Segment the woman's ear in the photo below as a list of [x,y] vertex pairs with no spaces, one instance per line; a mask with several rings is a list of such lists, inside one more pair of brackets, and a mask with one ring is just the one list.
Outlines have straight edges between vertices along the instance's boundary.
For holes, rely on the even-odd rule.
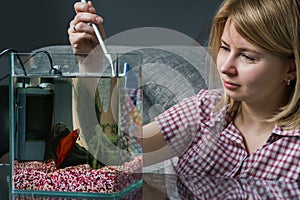
[[288,80],[292,80],[296,79],[297,75],[297,73],[296,64],[294,60],[290,62],[288,68],[287,74],[287,78]]

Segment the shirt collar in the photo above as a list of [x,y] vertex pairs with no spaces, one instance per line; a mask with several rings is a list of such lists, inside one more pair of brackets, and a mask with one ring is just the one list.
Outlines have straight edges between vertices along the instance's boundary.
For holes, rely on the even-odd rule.
[[275,134],[283,136],[300,136],[300,128],[292,129],[289,130],[285,129],[284,129],[278,125],[275,125],[275,126],[272,132]]
[[227,126],[230,121],[232,121],[234,115],[232,113],[228,113],[227,111],[227,107],[225,106],[220,109],[221,110],[213,111],[212,112],[211,111],[209,120],[205,122],[206,125],[210,127],[217,127],[218,130],[224,130],[226,126]]

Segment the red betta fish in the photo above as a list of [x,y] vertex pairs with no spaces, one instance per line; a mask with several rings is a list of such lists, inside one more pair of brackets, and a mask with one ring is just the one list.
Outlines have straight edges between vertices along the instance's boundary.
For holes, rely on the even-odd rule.
[[57,158],[56,163],[56,168],[60,168],[59,167],[66,157],[70,152],[72,148],[76,142],[76,141],[79,136],[79,132],[80,132],[78,128],[69,133],[68,135],[61,139],[56,149],[56,154]]

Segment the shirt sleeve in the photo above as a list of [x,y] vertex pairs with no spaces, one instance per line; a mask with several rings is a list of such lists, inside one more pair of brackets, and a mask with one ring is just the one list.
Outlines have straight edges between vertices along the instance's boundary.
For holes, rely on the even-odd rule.
[[196,137],[198,131],[200,130],[201,124],[206,122],[210,120],[212,110],[216,104],[216,99],[220,100],[219,98],[220,93],[213,92],[208,90],[201,90],[198,94],[187,99],[175,105],[161,114],[155,118],[160,128],[164,138],[168,144],[175,153],[178,156],[182,155],[185,151],[189,147]]

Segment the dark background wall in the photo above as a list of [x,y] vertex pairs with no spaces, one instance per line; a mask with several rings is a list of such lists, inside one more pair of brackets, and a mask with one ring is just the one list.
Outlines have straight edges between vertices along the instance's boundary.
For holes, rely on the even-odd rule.
[[[130,29],[142,27],[162,27],[178,31],[187,35],[196,40],[201,44],[206,44],[211,19],[222,0],[207,0],[203,1],[199,0],[110,0],[105,1],[95,0],[93,1],[98,13],[104,18],[105,29],[107,37],[111,36]],[[74,0],[32,0],[28,1],[17,0],[13,1],[1,1],[0,24],[0,51],[10,47],[20,52],[29,52],[40,47],[59,44],[69,44],[67,30],[70,21],[75,15],[73,8]],[[7,107],[8,94],[2,91],[0,99],[0,112],[2,113],[0,123],[0,148],[3,146],[1,143],[7,143],[7,137],[2,135],[7,135],[7,121],[8,116],[3,116]],[[8,74],[8,57],[4,56],[0,58],[0,79]],[[0,85],[7,85],[8,79],[0,80]],[[2,153],[0,149],[0,157]]]
[[[205,40],[206,35],[211,18],[214,14],[217,6],[220,4],[221,0],[205,0],[207,1],[191,0],[184,1],[174,0],[111,0],[107,1],[93,0],[98,13],[103,16],[107,35],[110,36],[132,28],[153,26],[173,29],[186,34],[193,38],[197,38],[201,41]],[[66,32],[70,20],[74,17],[73,5],[76,0],[34,0],[26,1],[18,0],[16,1],[5,1],[1,2],[1,29],[0,48],[14,48],[20,51],[28,51],[42,46],[54,44],[68,44],[68,37]]]

